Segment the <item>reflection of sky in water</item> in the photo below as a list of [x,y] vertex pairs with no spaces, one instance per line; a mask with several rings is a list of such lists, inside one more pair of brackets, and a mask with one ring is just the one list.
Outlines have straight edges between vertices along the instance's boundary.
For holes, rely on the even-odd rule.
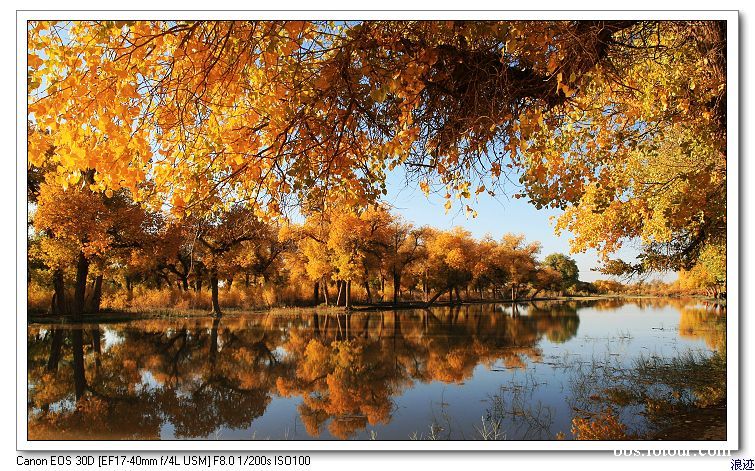
[[[552,439],[557,432],[564,432],[569,436],[573,414],[572,379],[575,368],[609,364],[620,367],[631,367],[640,356],[674,357],[688,351],[711,352],[703,336],[679,335],[680,304],[661,303],[639,305],[632,303],[600,308],[589,305],[577,308],[578,320],[570,334],[547,331],[551,323],[537,329],[534,345],[522,345],[530,350],[518,350],[518,359],[495,357],[476,364],[462,380],[447,382],[414,378],[392,390],[389,421],[359,428],[350,438],[363,439],[409,439],[412,435],[427,439],[432,429],[437,438],[477,439],[491,413],[503,418],[501,435],[508,439]],[[221,426],[207,436],[191,437],[202,439],[335,439],[327,429],[332,417],[322,424],[319,437],[310,436],[303,425],[300,410],[303,400],[301,395],[280,396],[273,385],[263,413],[240,428]],[[200,371],[185,371],[171,393],[179,400],[191,400],[195,387],[205,380]],[[118,327],[102,326],[102,357],[129,340]],[[236,332],[217,335],[217,357],[249,354],[246,350],[238,348]],[[143,364],[138,371],[139,381],[135,389],[155,391],[168,386]],[[556,309],[552,318],[531,313],[526,305],[516,311],[522,321],[544,319],[575,318],[574,313]],[[312,322],[299,319],[267,326],[265,332],[289,332],[291,328],[311,330]],[[513,322],[511,305],[486,306],[486,316],[496,316],[497,322]],[[631,429],[644,427],[637,406],[623,410],[621,418]],[[273,345],[269,351],[276,362],[284,363],[295,356],[282,345]],[[162,439],[175,439],[176,428],[162,412],[163,421],[158,432]],[[186,341],[212,334],[209,329],[186,329]],[[391,359],[393,352],[386,350],[391,343],[383,343],[381,353]],[[411,334],[421,338],[437,335],[430,331]],[[172,325],[163,331],[171,335],[177,331]],[[223,367],[233,369],[236,361],[232,359]],[[139,322],[132,322],[128,328],[139,329]],[[445,343],[446,338],[428,339]],[[438,310],[439,320],[447,312]],[[58,408],[70,398],[53,405]],[[226,327],[223,320],[220,325],[221,333]]]
[[[503,398],[504,402],[523,404],[533,416],[504,421],[503,432],[507,439],[549,439],[559,431],[570,433],[572,413],[569,403],[569,369],[564,367],[572,362],[607,362],[628,366],[640,355],[676,356],[687,350],[710,352],[703,339],[679,338],[679,310],[672,306],[638,308],[631,303],[609,311],[586,307],[578,310],[580,321],[577,335],[564,343],[555,343],[543,337],[537,345],[542,351],[542,362],[534,362],[522,355],[527,369],[508,369],[499,361],[491,368],[478,364],[471,378],[460,384],[449,384],[441,382],[417,383],[394,400],[394,411],[389,424],[370,426],[353,438],[370,440],[370,431],[374,431],[380,439],[405,439],[417,432],[417,436],[428,440],[431,424],[438,424],[440,431],[435,434],[441,438],[449,437],[456,439],[479,439],[484,417],[495,402],[495,394]],[[297,421],[298,415],[292,411],[288,399],[274,400],[258,426],[275,436],[276,423]],[[621,418],[630,428],[643,426],[643,419],[638,416],[639,408],[635,406],[623,411]],[[291,438],[311,439],[300,424],[300,432]],[[320,438],[334,439],[324,426]],[[503,305],[498,309],[511,315],[511,307]],[[537,425],[549,423],[549,435]],[[279,410],[280,422],[271,418]],[[232,433],[232,437],[242,439],[244,434]],[[521,315],[527,315],[526,310],[520,309]]]
[[103,352],[106,352],[114,346],[121,344],[124,340],[123,336],[118,332],[110,328],[104,327],[103,330],[103,340],[101,348],[102,348]]

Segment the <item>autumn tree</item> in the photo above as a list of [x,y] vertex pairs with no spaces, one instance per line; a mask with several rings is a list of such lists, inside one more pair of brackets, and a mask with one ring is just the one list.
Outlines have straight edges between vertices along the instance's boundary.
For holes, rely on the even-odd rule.
[[121,193],[108,196],[91,191],[86,180],[74,181],[66,188],[47,181],[40,186],[34,218],[34,226],[37,231],[45,232],[46,236],[41,243],[47,266],[53,271],[53,285],[55,292],[53,311],[60,314],[68,313],[63,277],[67,267],[75,266],[73,301],[70,305],[70,314],[78,318],[85,312],[86,286],[92,263],[99,264],[92,295],[98,307],[102,284],[102,266],[104,260],[117,254],[119,250],[127,250],[140,246],[141,232],[146,218],[144,211]]
[[300,240],[298,245],[306,275],[314,284],[315,302],[319,301],[319,293],[322,288],[325,304],[329,304],[328,284],[333,274],[334,268],[331,262],[332,258],[328,243],[329,220],[321,213],[316,213],[307,218],[302,228]]
[[189,278],[200,269],[199,265],[201,261],[198,255],[199,251],[195,252],[196,239],[192,230],[195,222],[188,218],[181,221],[163,221],[159,230],[159,239],[155,245],[155,249],[152,255],[156,270],[160,272],[166,272],[177,278],[178,286],[184,291],[189,291]]
[[579,281],[579,270],[575,261],[571,258],[563,254],[558,253],[554,253],[547,256],[543,261],[543,265],[555,270],[560,274],[561,282],[558,290],[563,293]]
[[415,262],[426,256],[426,250],[424,236],[426,231],[422,228],[416,228],[410,223],[397,216],[392,216],[386,229],[385,238],[377,243],[383,246],[385,256],[382,263],[391,277],[393,289],[393,304],[398,304],[401,290],[402,274]]
[[481,298],[486,290],[491,289],[493,298],[499,298],[502,290],[508,282],[509,276],[505,266],[511,261],[509,255],[495,239],[491,235],[487,235],[476,245],[476,257],[471,284],[479,291]]
[[625,286],[622,283],[615,280],[597,280],[592,283],[600,294],[617,294],[621,293],[625,290]]
[[213,216],[198,221],[195,236],[204,249],[203,264],[207,267],[209,274],[212,303],[212,314],[218,317],[222,315],[219,300],[219,281],[220,273],[232,263],[235,255],[232,251],[236,250],[245,242],[262,240],[267,234],[268,229],[264,222],[258,219],[244,206],[234,206],[228,210],[217,213]]
[[726,285],[726,252],[725,247],[718,247],[708,246],[702,251],[699,261],[688,270],[680,270],[677,283],[683,290],[695,292],[696,291],[704,292],[707,295],[716,298],[721,297],[725,297]]
[[506,273],[512,300],[516,300],[523,289],[526,289],[528,285],[534,278],[536,272],[537,262],[536,257],[539,253],[541,247],[539,242],[526,243],[525,238],[523,234],[505,234],[500,243],[500,249],[502,253],[501,262],[501,269]]
[[[291,249],[298,235],[291,231],[286,223],[264,223],[259,226],[256,238],[242,243],[233,260],[234,265],[238,268],[238,272],[244,275],[244,282],[247,288],[250,284],[250,278],[255,279],[260,278],[265,282],[275,280],[283,274],[283,259],[284,253]],[[233,279],[233,272],[228,277],[229,286]]]
[[426,244],[427,250],[427,264],[426,271],[429,276],[429,286],[437,290],[435,295],[428,301],[428,305],[432,304],[444,293],[449,293],[449,299],[453,304],[455,292],[457,302],[461,302],[459,288],[464,286],[472,280],[472,268],[474,264],[474,248],[475,242],[472,238],[470,232],[460,227],[456,227],[449,231],[428,231]]
[[532,288],[532,292],[529,298],[533,299],[542,291],[546,291],[559,290],[563,285],[563,276],[561,272],[547,265],[537,267],[531,282]]
[[351,302],[351,285],[353,280],[361,280],[364,284],[369,299],[371,297],[369,285],[370,274],[380,267],[389,234],[388,228],[392,218],[389,212],[385,208],[379,207],[356,208],[350,210],[340,206],[332,210],[330,214],[330,224],[327,242],[331,255],[331,262],[334,269],[334,277],[340,281],[337,305],[343,300],[343,304],[349,309]]
[[344,23],[293,21],[31,21],[28,28],[29,165],[54,168],[54,182],[64,186],[83,170],[95,170],[94,191],[113,192],[126,187],[136,200],[158,209],[168,205],[177,216],[217,209],[242,200],[264,218],[280,214],[282,209],[315,194],[326,206],[336,202],[350,206],[374,203],[385,190],[385,172],[401,164],[426,192],[435,186],[444,190],[448,208],[456,198],[466,202],[485,191],[498,191],[509,178],[520,177],[524,193],[536,206],[563,209],[556,230],[574,233],[573,250],[597,249],[606,261],[629,239],[642,243],[640,262],[621,265],[631,272],[693,267],[706,247],[726,247],[726,23],[718,21],[369,21]]

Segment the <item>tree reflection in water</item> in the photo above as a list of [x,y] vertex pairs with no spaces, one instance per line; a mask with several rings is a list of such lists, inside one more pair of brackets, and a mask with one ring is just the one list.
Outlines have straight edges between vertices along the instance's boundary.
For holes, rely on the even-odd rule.
[[121,324],[70,326],[30,326],[28,330],[29,439],[159,439],[167,433],[178,438],[212,438],[220,430],[249,428],[253,421],[263,415],[274,396],[298,398],[298,414],[308,434],[317,438],[325,426],[333,437],[348,439],[369,425],[389,423],[395,410],[395,398],[418,383],[438,382],[459,384],[469,380],[478,364],[490,368],[502,363],[508,368],[524,367],[527,359],[538,362],[541,354],[538,344],[543,338],[560,343],[575,336],[578,328],[577,303],[540,303],[497,309],[493,304],[394,312],[330,313],[257,314],[243,317],[208,318],[135,321]]

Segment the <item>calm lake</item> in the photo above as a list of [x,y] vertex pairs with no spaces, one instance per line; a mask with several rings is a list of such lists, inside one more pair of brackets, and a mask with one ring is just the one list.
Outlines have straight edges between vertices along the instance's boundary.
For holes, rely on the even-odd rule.
[[[28,328],[28,413],[29,439],[212,439],[224,440],[303,439],[466,439],[551,440],[560,432],[570,440],[573,415],[595,405],[595,381],[613,382],[610,372],[633,369],[639,360],[677,358],[685,355],[708,356],[725,349],[726,318],[724,309],[694,300],[636,298],[518,304],[486,304],[414,310],[336,314],[303,309],[239,315],[228,313],[223,319],[199,318],[149,320],[77,326],[32,324]],[[640,433],[653,427],[640,405],[622,404],[620,418],[632,431]]]

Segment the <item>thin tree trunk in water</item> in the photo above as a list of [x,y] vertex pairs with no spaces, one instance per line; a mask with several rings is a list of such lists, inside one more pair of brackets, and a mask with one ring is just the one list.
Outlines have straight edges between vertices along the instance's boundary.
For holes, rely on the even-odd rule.
[[79,328],[73,328],[72,333],[73,359],[74,383],[76,400],[82,399],[87,386],[84,368],[83,345],[83,331]]
[[319,319],[318,313],[314,313],[313,316],[313,334],[315,338],[318,338],[320,334]]
[[219,299],[218,280],[217,271],[213,270],[210,277],[211,288],[212,304],[212,313],[214,316],[219,317],[222,315],[221,310],[219,304]]
[[63,339],[63,335],[64,333],[63,329],[57,328],[53,328],[52,336],[52,340],[50,354],[47,365],[47,371],[57,371]]
[[91,329],[92,345],[95,356],[95,365],[98,369],[101,365],[101,332],[98,323]]
[[214,369],[218,347],[218,332],[220,317],[218,316],[213,320],[212,329],[211,327],[210,346],[209,356],[210,366],[210,370]]
[[342,340],[343,338],[343,330],[341,324],[341,318],[340,314],[336,314],[335,316],[337,321],[338,331],[336,335],[336,340]]
[[80,252],[77,260],[77,269],[75,285],[74,302],[73,317],[76,319],[80,319],[84,312],[85,304],[86,281],[89,268],[89,262],[86,258],[83,252]]
[[65,289],[62,269],[56,269],[53,274],[53,282],[54,292],[52,305],[53,315],[60,316],[67,314],[66,303]]
[[394,347],[395,347],[398,337],[401,333],[401,327],[400,316],[398,312],[394,311],[393,326],[392,338]]

